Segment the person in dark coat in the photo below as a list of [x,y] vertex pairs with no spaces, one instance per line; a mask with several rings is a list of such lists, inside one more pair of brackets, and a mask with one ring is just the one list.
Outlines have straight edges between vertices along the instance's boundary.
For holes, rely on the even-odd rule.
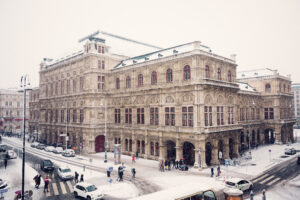
[[171,169],[171,161],[167,161],[168,168],[169,172]]
[[178,169],[179,161],[177,159],[175,162],[176,165],[175,168]]
[[173,168],[176,168],[176,163],[174,158],[172,161]]
[[78,183],[79,173],[78,175],[77,171],[75,171],[75,183]]
[[36,184],[35,186],[38,190],[41,182],[41,175],[37,175],[35,180]]
[[135,177],[136,172],[135,168],[132,168],[131,171],[132,175],[131,179],[132,181]]
[[215,176],[214,175],[214,168],[211,168],[211,177]]
[[82,174],[81,173],[80,182],[84,182],[84,175]]
[[7,159],[5,157],[4,162],[5,170],[7,167]]
[[181,159],[179,162],[179,168],[181,168],[183,164],[183,161]]
[[[44,181],[44,192],[50,192],[49,191],[48,187],[50,180],[49,179],[49,175],[48,177],[47,175]],[[48,191],[46,191],[46,190],[47,190]]]
[[119,177],[119,181],[123,181],[123,172],[124,170],[122,166],[120,169]]

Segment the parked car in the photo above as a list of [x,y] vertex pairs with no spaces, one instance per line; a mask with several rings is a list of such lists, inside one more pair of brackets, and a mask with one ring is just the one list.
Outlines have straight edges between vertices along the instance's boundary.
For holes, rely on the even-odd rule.
[[37,147],[39,143],[37,142],[33,142],[31,145],[31,147],[36,148]]
[[63,152],[63,148],[61,147],[56,147],[53,151],[53,153],[60,154]]
[[62,155],[66,157],[75,157],[75,151],[71,149],[67,149],[63,151]]
[[285,154],[288,155],[292,155],[296,154],[296,150],[293,148],[286,148],[285,150]]
[[38,144],[36,147],[37,149],[44,150],[46,146],[47,145],[42,144]]
[[299,164],[300,166],[300,154],[297,159],[297,164]]
[[226,185],[227,187],[236,188],[242,191],[251,190],[253,189],[253,185],[250,181],[243,179],[237,178],[233,178],[231,179],[230,179],[226,181]]
[[74,196],[77,197],[83,197],[84,199],[91,200],[98,200],[103,198],[104,196],[103,192],[98,189],[95,185],[87,183],[88,182],[79,182],[81,183],[77,183],[74,187]]
[[57,169],[57,173],[60,179],[61,178],[63,180],[73,179],[74,178],[73,173],[69,167],[60,167]]
[[53,171],[54,169],[54,165],[51,160],[42,160],[41,165],[41,170],[46,171]]
[[17,157],[16,153],[12,150],[7,150],[7,158],[10,159],[16,159]]
[[52,151],[56,148],[52,146],[47,146],[44,150],[48,152],[54,152]]

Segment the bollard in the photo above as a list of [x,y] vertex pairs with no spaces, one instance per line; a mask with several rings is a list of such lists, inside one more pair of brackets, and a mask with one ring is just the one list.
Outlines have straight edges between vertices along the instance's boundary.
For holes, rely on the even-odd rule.
[[262,193],[263,195],[262,196],[262,200],[266,200],[266,197],[265,190],[264,188]]
[[251,189],[250,196],[250,200],[254,200],[254,194],[252,190]]

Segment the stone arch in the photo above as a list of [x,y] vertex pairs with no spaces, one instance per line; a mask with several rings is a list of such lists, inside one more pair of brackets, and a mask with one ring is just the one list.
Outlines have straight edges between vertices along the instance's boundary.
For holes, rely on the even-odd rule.
[[211,105],[213,102],[211,95],[209,95],[209,94],[205,96],[204,100],[204,104],[207,105]]
[[217,104],[220,105],[224,104],[224,97],[222,95],[218,95],[217,100]]
[[265,137],[265,144],[273,144],[275,141],[275,137],[273,129],[265,129],[264,135]]
[[[222,152],[222,155],[224,155],[224,149],[223,145],[224,147],[223,140],[219,140],[218,143],[218,159],[221,159],[219,157],[219,153]],[[222,157],[223,160],[223,156]]]
[[227,103],[226,101],[227,105],[234,105],[235,104],[235,100],[233,96],[228,96],[227,99]]
[[95,150],[96,154],[98,152],[104,152],[105,150],[105,136],[103,135],[98,135],[95,139]]
[[257,144],[260,144],[260,130],[258,128],[257,133]]
[[175,101],[173,97],[172,96],[168,96],[165,98],[165,102],[168,103],[174,103]]
[[251,146],[254,145],[255,145],[255,137],[256,133],[255,135],[255,130],[252,130],[251,139]]
[[188,165],[193,165],[195,161],[195,150],[194,152],[195,146],[191,143],[186,141],[186,142],[183,143],[183,153],[184,163]]
[[167,140],[166,142],[167,160],[172,161],[170,160],[175,160],[176,158],[176,150],[175,146],[176,148],[176,144],[175,142],[171,140]]
[[229,138],[229,155],[230,159],[233,159],[234,155],[234,140],[231,138]]
[[191,93],[185,93],[184,95],[183,93],[181,100],[182,98],[182,102],[187,103],[188,102],[192,102],[193,104],[194,100],[194,95]]
[[209,142],[207,142],[205,146],[205,158],[207,166],[210,166],[211,165],[212,155],[212,144]]

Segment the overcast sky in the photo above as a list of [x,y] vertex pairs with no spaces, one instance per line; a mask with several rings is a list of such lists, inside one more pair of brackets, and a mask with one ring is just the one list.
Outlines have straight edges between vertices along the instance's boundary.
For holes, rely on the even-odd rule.
[[197,40],[210,47],[214,53],[227,57],[234,53],[237,54],[238,70],[254,69],[267,67],[277,69],[284,75],[291,74],[293,82],[300,82],[300,0],[197,0],[193,1],[157,0],[145,1],[141,0],[127,1],[122,0],[96,1],[85,0],[81,1],[69,0],[42,0],[0,0],[0,65],[1,69],[0,78],[0,88],[18,87],[22,74],[29,74],[33,86],[38,86],[39,76],[39,65],[43,57],[54,58],[75,47],[79,39],[99,29],[105,31],[159,46],[168,47]]

